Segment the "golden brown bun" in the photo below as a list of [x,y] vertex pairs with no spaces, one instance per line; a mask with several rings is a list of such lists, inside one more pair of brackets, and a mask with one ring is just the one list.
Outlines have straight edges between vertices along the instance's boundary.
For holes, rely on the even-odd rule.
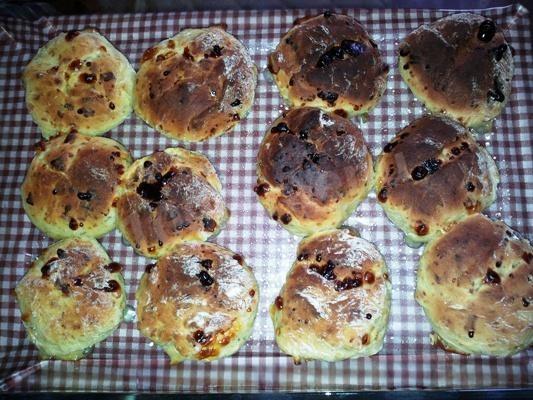
[[107,338],[117,327],[123,319],[125,304],[124,282],[120,272],[121,268],[120,264],[112,263],[106,252],[95,239],[87,237],[77,237],[56,242],[43,252],[31,265],[27,273],[17,285],[15,291],[24,324],[30,339],[38,348],[42,358],[53,358],[67,360],[76,360],[86,356],[92,349],[94,345]]
[[469,217],[456,225],[446,234],[429,243],[421,259],[417,279],[416,299],[423,308],[435,332],[434,340],[440,342],[445,349],[461,353],[507,356],[533,345],[533,267],[533,248],[527,240],[519,238],[518,234],[502,222],[494,222],[480,214]]
[[346,15],[326,13],[310,18],[303,18],[295,22],[295,26],[284,35],[274,52],[269,55],[269,69],[272,73],[281,95],[291,106],[309,106],[318,107],[326,111],[336,111],[341,115],[349,116],[366,113],[377,104],[386,87],[386,78],[390,67],[383,63],[377,46],[357,20]]
[[499,177],[496,165],[488,152],[477,144],[474,138],[463,126],[451,120],[435,116],[425,116],[416,120],[399,132],[393,140],[386,145],[376,164],[376,173],[375,184],[378,200],[389,218],[403,231],[409,244],[427,242],[446,230],[448,226],[472,213],[482,211],[494,201]]
[[178,243],[190,241],[203,241],[218,233],[229,217],[229,212],[221,195],[221,184],[212,165],[206,157],[198,153],[179,148],[168,148],[135,161],[124,175],[124,186],[117,200],[118,226],[124,237],[134,248],[136,252],[147,257],[157,258]]
[[273,321],[277,343],[282,351],[292,356],[296,361],[314,359],[329,361],[336,361],[375,354],[381,350],[388,323],[391,298],[391,287],[384,259],[372,244],[356,236],[354,232],[346,229],[321,232],[306,238],[299,244],[297,261],[292,266],[280,294],[270,308],[270,313]]
[[145,121],[156,130],[172,138],[190,141],[200,141],[223,134],[235,126],[239,120],[245,117],[252,105],[257,78],[257,70],[245,48],[239,41],[219,27],[211,27],[202,29],[187,29],[145,51],[140,63],[135,92],[135,112]]
[[368,151],[360,130],[348,120],[333,114],[327,114],[316,108],[297,108],[288,111],[275,121],[266,133],[259,151],[257,169],[258,181],[255,190],[261,203],[272,217],[291,233],[304,236],[319,230],[335,228],[348,218],[357,206],[367,195],[372,185],[372,158]]
[[43,46],[24,70],[23,79],[26,91],[26,100],[27,106],[34,120],[40,127],[45,138],[55,135],[59,132],[66,133],[74,131],[89,135],[100,135],[120,124],[131,112],[135,72],[125,57],[104,37],[93,29],[85,29],[81,31],[72,31],[60,34]]
[[431,111],[446,114],[469,127],[485,129],[492,125],[492,120],[500,114],[508,99],[511,91],[511,81],[513,74],[513,61],[511,48],[506,42],[502,30],[489,19],[475,14],[461,13],[442,18],[429,25],[423,25],[408,35],[400,46],[399,69],[403,78],[413,92]]
[[148,337],[165,350],[174,364],[186,359],[208,361],[215,360],[233,354],[246,342],[252,331],[259,300],[259,289],[252,271],[244,262],[241,256],[227,249],[211,243],[189,243],[176,246],[155,263],[148,266],[136,294],[137,303],[138,327],[142,334]]
[[131,158],[127,150],[119,143],[111,139],[100,137],[91,137],[75,133],[55,137],[47,142],[43,141],[38,144],[36,154],[30,165],[21,189],[23,206],[30,220],[47,235],[55,239],[85,235],[98,238],[116,227],[116,210],[112,206],[120,184],[121,176],[131,163]]

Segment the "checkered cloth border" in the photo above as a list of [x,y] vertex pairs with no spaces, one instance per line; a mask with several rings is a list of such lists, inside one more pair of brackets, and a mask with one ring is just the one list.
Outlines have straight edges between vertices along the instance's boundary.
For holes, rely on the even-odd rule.
[[[278,10],[274,11],[227,11],[113,15],[68,16],[39,19],[34,23],[10,18],[0,18],[0,176],[0,257],[1,261],[0,304],[0,389],[20,391],[125,391],[246,392],[272,390],[293,391],[342,391],[366,389],[532,387],[532,350],[504,358],[462,356],[448,353],[429,345],[430,326],[414,300],[415,274],[421,250],[406,247],[399,231],[385,218],[372,193],[348,221],[381,250],[388,264],[393,285],[391,318],[383,350],[375,356],[335,363],[310,362],[297,366],[277,349],[267,309],[277,293],[294,257],[298,240],[276,225],[261,208],[252,190],[256,179],[255,160],[259,144],[267,127],[285,108],[271,79],[266,72],[267,55],[297,17],[317,13],[322,10]],[[21,72],[39,48],[59,32],[89,26],[97,27],[136,66],[144,49],[186,28],[225,22],[229,31],[245,43],[260,71],[255,103],[249,116],[229,134],[200,144],[184,144],[186,148],[200,151],[211,159],[220,175],[225,199],[232,213],[228,226],[214,241],[242,254],[253,267],[261,289],[260,307],[253,334],[249,342],[234,356],[211,363],[187,362],[171,367],[165,354],[138,333],[134,322],[124,323],[86,359],[77,362],[39,361],[36,349],[27,339],[12,291],[30,263],[51,241],[32,226],[22,209],[19,190],[27,167],[33,155],[32,145],[41,138],[25,107]],[[492,217],[501,218],[526,236],[531,235],[533,224],[533,163],[532,158],[533,106],[533,64],[528,11],[517,5],[477,11],[495,19],[516,51],[512,96],[502,115],[497,119],[493,132],[478,138],[493,155],[501,171],[501,182],[496,203],[487,211]],[[355,16],[369,30],[391,68],[386,94],[366,121],[358,121],[374,156],[395,132],[426,112],[402,81],[396,66],[398,44],[403,37],[421,24],[448,15],[451,11],[346,9],[336,11]],[[133,115],[108,135],[122,142],[136,158],[178,143],[153,131]],[[134,254],[115,231],[100,240],[113,259],[124,264],[128,304],[135,306],[134,293],[147,260]]]

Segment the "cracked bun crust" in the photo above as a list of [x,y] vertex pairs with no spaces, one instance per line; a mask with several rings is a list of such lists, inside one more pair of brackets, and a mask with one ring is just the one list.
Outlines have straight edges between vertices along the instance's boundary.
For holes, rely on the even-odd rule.
[[210,27],[202,29],[187,29],[145,51],[140,63],[137,79],[134,107],[137,115],[159,132],[172,138],[189,141],[201,141],[218,136],[232,129],[240,120],[244,118],[252,106],[257,79],[257,70],[244,46],[234,37],[219,27]]
[[258,154],[257,174],[258,178],[255,190],[261,203],[272,218],[293,234],[304,236],[318,231],[337,227],[348,218],[357,206],[366,196],[371,188],[373,171],[372,160],[360,130],[348,120],[333,114],[327,114],[316,108],[296,108],[288,111],[275,121],[265,135]]
[[328,361],[335,361],[371,355],[381,350],[388,323],[391,299],[391,287],[384,259],[374,246],[348,229],[321,232],[306,238],[299,244],[297,259],[288,274],[284,285],[270,310],[274,326],[277,344],[283,352],[293,357],[296,362],[313,359]]
[[76,133],[70,133],[38,143],[35,156],[30,165],[21,188],[23,206],[30,220],[45,234],[55,239],[86,235],[99,238],[116,227],[116,211],[113,204],[121,182],[122,175],[132,162],[128,152],[120,143],[108,138],[87,136]]
[[389,66],[383,63],[376,44],[357,20],[349,16],[327,12],[318,16],[299,19],[295,22],[295,26],[284,35],[274,52],[270,54],[268,67],[273,76],[281,95],[291,107],[306,106],[317,107],[329,112],[335,111],[344,116],[351,116],[366,113],[378,103],[385,89]]
[[229,211],[226,207],[221,194],[221,185],[214,168],[206,157],[198,153],[179,148],[168,148],[135,161],[124,175],[124,183],[116,204],[118,215],[118,226],[124,237],[134,248],[136,252],[147,257],[157,258],[178,243],[190,241],[203,241],[218,233],[224,225],[229,216]]
[[398,133],[394,139],[385,146],[376,164],[375,188],[378,200],[387,215],[395,225],[405,233],[408,244],[413,245],[431,240],[457,221],[486,208],[495,200],[499,176],[496,165],[488,152],[482,147],[478,145],[470,133],[461,125],[451,120],[435,116],[425,116],[414,121]]
[[59,133],[67,133],[75,131],[88,135],[101,135],[123,122],[132,113],[132,101],[135,78],[135,72],[127,59],[104,37],[93,29],[85,29],[81,31],[73,31],[61,33],[41,48],[25,69],[22,76],[26,92],[26,103],[34,121],[40,128],[44,137],[48,138]]
[[469,217],[456,225],[447,233],[428,244],[421,259],[417,277],[416,299],[423,308],[434,330],[433,341],[447,350],[460,353],[506,356],[519,352],[533,344],[533,249],[530,243],[500,221],[493,221],[480,214]]
[[77,237],[56,242],[43,252],[31,265],[29,270],[17,285],[15,292],[24,325],[30,339],[38,348],[41,357],[68,360],[75,360],[85,357],[92,349],[94,345],[106,339],[118,326],[123,318],[125,306],[125,293],[120,264],[112,262],[105,251],[95,239],[87,237]]
[[136,295],[137,303],[138,327],[142,334],[150,338],[168,354],[173,364],[187,359],[194,360],[211,361],[234,354],[246,342],[252,331],[259,300],[259,289],[252,271],[244,262],[241,256],[225,248],[208,242],[195,244],[189,243],[176,246],[154,264],[147,266]]
[[408,35],[400,45],[399,69],[402,76],[417,98],[421,101],[433,112],[444,113],[467,126],[483,130],[490,127],[494,118],[500,114],[510,96],[513,71],[513,63],[512,48],[507,44],[502,31],[492,20],[475,14],[461,13],[442,18],[428,25],[423,25]]

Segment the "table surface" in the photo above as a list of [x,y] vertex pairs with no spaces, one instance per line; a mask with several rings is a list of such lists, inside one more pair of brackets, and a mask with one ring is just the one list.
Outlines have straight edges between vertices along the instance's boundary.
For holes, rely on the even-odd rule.
[[[268,217],[257,201],[253,189],[256,180],[255,161],[258,146],[269,124],[286,108],[266,70],[267,55],[296,18],[319,10],[227,11],[69,16],[42,18],[33,23],[9,18],[0,18],[0,83],[3,89],[0,101],[0,171],[1,175],[0,251],[3,268],[0,292],[0,388],[4,390],[32,391],[245,392],[268,391],[343,391],[389,389],[532,387],[531,350],[506,358],[463,356],[444,352],[429,343],[430,326],[413,298],[417,263],[421,250],[406,247],[401,234],[386,218],[372,193],[347,222],[378,247],[387,261],[393,286],[391,316],[383,350],[375,356],[334,363],[310,362],[297,366],[277,349],[267,309],[278,292],[294,258],[299,239],[286,232]],[[238,353],[231,357],[211,363],[186,362],[170,367],[166,355],[138,332],[134,322],[125,322],[86,359],[75,362],[39,360],[35,347],[28,341],[11,291],[40,251],[53,242],[33,227],[23,212],[19,190],[27,167],[33,156],[33,144],[40,139],[39,131],[26,110],[20,74],[39,47],[61,31],[95,25],[136,66],[144,49],[184,28],[204,26],[225,22],[229,31],[246,45],[260,71],[255,103],[250,115],[229,134],[198,144],[185,144],[162,137],[133,115],[107,135],[121,142],[138,158],[155,150],[178,145],[204,153],[215,165],[223,185],[223,194],[232,215],[228,225],[214,241],[242,254],[253,268],[261,288],[260,308],[252,337]],[[516,50],[513,92],[506,108],[489,133],[479,135],[478,139],[494,157],[500,170],[501,182],[497,200],[486,213],[503,221],[529,237],[533,225],[532,94],[533,59],[531,46],[529,13],[522,6],[514,6],[477,11],[493,18],[504,28],[508,41]],[[377,108],[364,120],[357,120],[374,157],[398,130],[426,112],[402,81],[396,66],[398,44],[405,35],[420,25],[451,13],[432,10],[386,10],[344,9],[339,11],[354,16],[367,27],[391,67],[386,93]],[[124,265],[129,307],[135,307],[134,293],[148,260],[134,254],[116,231],[100,239],[112,258]]]

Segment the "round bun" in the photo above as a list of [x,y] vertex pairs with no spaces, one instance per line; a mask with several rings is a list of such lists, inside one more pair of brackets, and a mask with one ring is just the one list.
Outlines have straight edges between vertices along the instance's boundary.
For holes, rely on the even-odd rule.
[[118,125],[128,117],[132,110],[132,100],[135,77],[135,71],[124,56],[104,37],[93,29],[85,29],[81,31],[72,31],[60,34],[42,47],[24,70],[23,79],[26,92],[26,103],[34,121],[40,128],[44,137],[48,138],[60,132],[65,133],[76,131],[89,135],[99,135],[108,131]]
[[87,237],[77,237],[63,240],[52,245],[41,254],[31,265],[29,270],[16,287],[15,293],[29,338],[38,348],[42,358],[53,358],[65,360],[76,360],[84,357],[92,350],[93,346],[107,338],[118,326],[123,319],[125,303],[124,281],[120,273],[121,267],[119,263],[112,263],[106,252],[95,239]]
[[393,140],[385,146],[376,164],[375,186],[378,200],[387,215],[395,225],[404,232],[409,246],[429,241],[448,228],[448,226],[470,214],[483,210],[495,200],[499,176],[496,165],[488,152],[478,145],[470,133],[461,125],[451,120],[435,116],[425,116],[416,120],[399,132]]
[[221,194],[221,184],[213,167],[207,158],[198,153],[179,148],[169,148],[135,161],[124,175],[124,183],[116,204],[118,213],[118,226],[124,237],[134,248],[136,252],[147,257],[157,258],[178,243],[190,241],[203,241],[218,233],[230,215]]
[[335,228],[348,218],[357,206],[366,196],[371,188],[373,171],[372,158],[367,148],[360,130],[348,120],[333,114],[327,114],[316,108],[297,108],[290,110],[275,121],[267,132],[259,150],[257,170],[258,180],[255,190],[261,203],[274,220],[293,234],[304,236],[320,230]]
[[510,95],[513,72],[512,48],[507,44],[502,31],[496,26],[492,20],[475,14],[462,13],[449,16],[436,21],[429,25],[423,25],[408,35],[400,46],[399,69],[403,78],[414,94],[431,111],[446,114],[467,126],[480,129],[488,129],[492,124],[492,120],[500,114]]
[[391,300],[391,287],[384,259],[372,244],[358,237],[353,231],[342,229],[321,232],[304,239],[298,247],[298,256],[289,273],[280,294],[270,308],[277,344],[283,352],[292,356],[296,362],[312,359],[328,361],[336,361],[375,354],[381,350],[388,323]]
[[257,70],[245,48],[237,39],[219,27],[211,27],[202,29],[187,29],[147,50],[142,57],[137,77],[134,106],[137,115],[159,132],[172,138],[190,141],[200,141],[218,136],[230,130],[247,114],[253,103],[255,89],[257,81]]
[[423,308],[435,333],[432,337],[434,343],[439,344],[447,350],[465,354],[480,354],[498,356],[508,356],[533,345],[533,249],[530,243],[524,239],[502,222],[495,222],[480,214],[469,217],[456,225],[447,233],[428,244],[421,259],[417,277],[416,299]]
[[91,137],[74,133],[55,137],[47,142],[40,142],[37,147],[37,152],[29,167],[21,189],[23,207],[31,221],[45,234],[55,239],[86,235],[93,237],[101,237],[116,227],[116,211],[113,206],[122,175],[131,162],[131,158],[127,150],[119,143],[111,139],[100,137]]
[[378,103],[385,89],[389,66],[383,63],[376,44],[357,20],[345,15],[326,13],[310,18],[304,18],[296,21],[295,26],[284,35],[274,52],[269,55],[269,67],[282,97],[292,106],[311,106],[320,108],[325,111],[334,111],[344,116],[351,116],[366,113]]
[[228,356],[238,351],[251,334],[259,302],[259,289],[252,271],[244,262],[241,256],[223,247],[210,243],[189,243],[176,246],[154,264],[147,266],[136,295],[137,303],[138,327],[142,334],[151,339],[169,355],[172,363],[177,363],[187,359],[194,360],[211,361]]

